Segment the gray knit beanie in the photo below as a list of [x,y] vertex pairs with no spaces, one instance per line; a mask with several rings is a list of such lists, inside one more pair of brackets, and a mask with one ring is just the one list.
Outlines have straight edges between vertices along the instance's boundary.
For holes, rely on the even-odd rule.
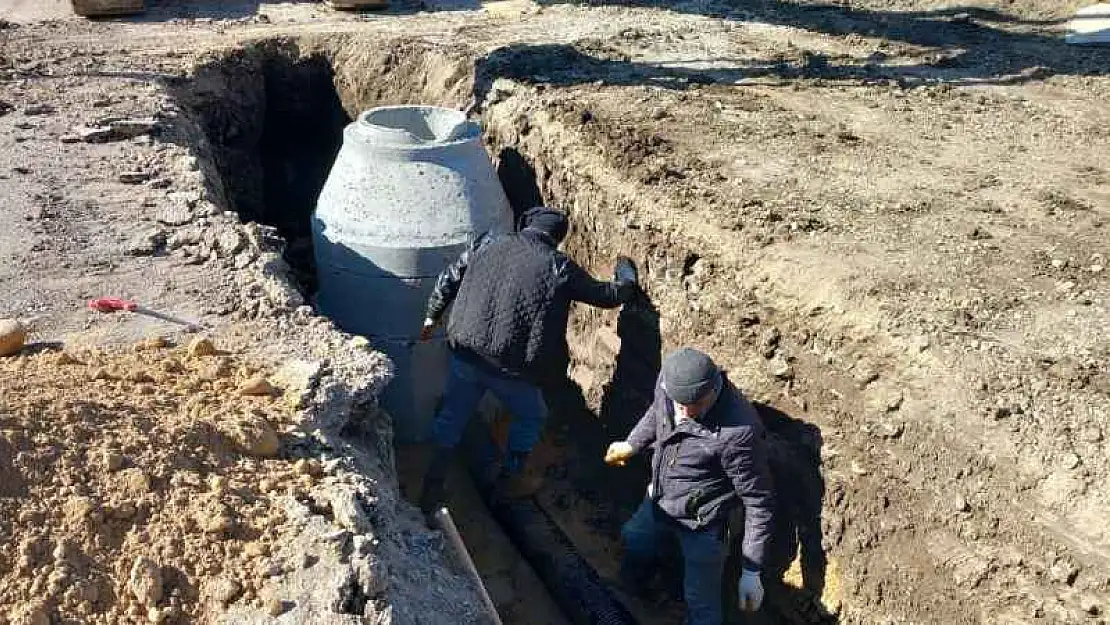
[[662,377],[667,396],[677,403],[685,405],[693,404],[717,387],[720,380],[720,371],[709,356],[698,350],[688,347],[683,347],[669,354],[662,363]]
[[521,221],[523,227],[540,231],[551,237],[557,244],[562,242],[569,230],[569,221],[565,213],[543,206],[538,206],[530,209],[524,214]]

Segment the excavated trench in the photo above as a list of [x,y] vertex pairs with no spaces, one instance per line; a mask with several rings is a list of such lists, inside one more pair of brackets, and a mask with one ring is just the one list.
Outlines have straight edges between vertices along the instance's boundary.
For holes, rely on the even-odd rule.
[[[216,169],[208,182],[212,194],[243,219],[275,226],[287,242],[285,254],[306,296],[315,291],[309,217],[341,141],[343,128],[357,112],[375,105],[416,102],[462,108],[473,94],[487,92],[500,63],[485,59],[476,65],[462,52],[409,43],[386,46],[372,53],[349,53],[351,46],[299,45],[282,40],[250,45],[199,67],[194,76],[177,87],[177,96],[188,116],[203,131],[196,148]],[[653,304],[645,295],[620,313],[613,331],[599,339],[595,329],[607,323],[591,310],[576,314],[570,334],[574,378],[552,381],[545,390],[553,415],[528,472],[544,479],[535,504],[557,523],[581,556],[606,580],[615,579],[621,525],[641,499],[648,469],[642,463],[617,472],[600,462],[606,445],[630,429],[650,400],[661,351],[668,342]],[[781,578],[799,551],[808,588],[826,574],[821,542],[821,507],[824,490],[820,469],[820,433],[813,426],[761,405],[770,433],[773,467],[777,479],[796,486],[782,504],[770,576]],[[500,531],[462,466],[451,476],[453,513],[505,623],[564,623],[575,619],[561,610],[504,531]],[[541,202],[573,211],[577,203],[556,185],[547,185],[533,162],[536,156],[493,135],[487,137],[500,177],[516,211]],[[837,619],[815,608],[811,593],[775,582],[769,586],[768,608],[760,619],[736,619],[732,622],[797,623],[834,623]],[[641,624],[680,622],[679,577],[665,574],[658,583],[655,601],[645,602],[618,595]],[[582,215],[567,245],[569,252],[600,273],[610,246],[596,226],[603,215]],[[398,480],[407,497],[414,500],[424,459],[418,447],[397,450]],[[681,260],[686,274],[699,257],[689,254]]]

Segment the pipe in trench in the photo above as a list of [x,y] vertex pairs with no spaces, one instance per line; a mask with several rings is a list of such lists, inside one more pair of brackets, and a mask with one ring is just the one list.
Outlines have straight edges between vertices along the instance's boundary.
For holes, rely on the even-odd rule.
[[578,552],[573,544],[548,513],[532,498],[509,499],[498,495],[488,456],[488,454],[471,454],[469,465],[474,483],[490,511],[525,559],[536,572],[568,619],[577,625],[636,625],[636,620],[625,606],[617,599],[595,571]]

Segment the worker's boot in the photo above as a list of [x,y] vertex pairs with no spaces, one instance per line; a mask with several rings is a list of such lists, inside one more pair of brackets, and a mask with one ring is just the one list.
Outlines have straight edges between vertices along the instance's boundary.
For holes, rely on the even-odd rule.
[[433,451],[433,456],[430,461],[424,477],[419,502],[419,506],[430,525],[434,514],[444,503],[446,494],[445,485],[446,478],[453,456],[453,450],[444,448],[438,448]]

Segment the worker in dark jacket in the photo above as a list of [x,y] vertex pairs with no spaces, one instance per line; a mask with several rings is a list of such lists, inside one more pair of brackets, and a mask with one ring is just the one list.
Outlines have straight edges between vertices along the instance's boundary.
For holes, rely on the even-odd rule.
[[467,423],[486,390],[491,391],[512,414],[504,474],[510,476],[519,472],[542,432],[547,410],[538,384],[551,376],[565,375],[569,361],[565,335],[571,301],[613,309],[632,298],[636,291],[637,272],[629,259],[618,259],[613,282],[598,281],[557,248],[569,230],[565,214],[545,207],[534,207],[523,216],[521,232],[496,237],[482,236],[441,273],[429,301],[422,338],[428,339],[448,307],[452,306],[447,329],[450,363],[442,406],[432,422],[430,438],[437,447],[425,478],[420,507],[429,515],[441,503],[446,472]]
[[636,454],[651,448],[651,479],[645,501],[621,530],[625,551],[621,566],[622,581],[634,592],[643,588],[653,574],[659,541],[668,531],[677,534],[685,561],[684,592],[687,605],[687,625],[720,625],[722,621],[722,567],[728,550],[722,539],[725,522],[733,505],[744,506],[743,567],[738,590],[741,609],[758,611],[764,597],[760,573],[771,528],[774,499],[763,439],[763,429],[757,412],[704,352],[684,347],[664,359],[653,403],[626,440],[611,444],[604,459],[611,465],[623,465]]

